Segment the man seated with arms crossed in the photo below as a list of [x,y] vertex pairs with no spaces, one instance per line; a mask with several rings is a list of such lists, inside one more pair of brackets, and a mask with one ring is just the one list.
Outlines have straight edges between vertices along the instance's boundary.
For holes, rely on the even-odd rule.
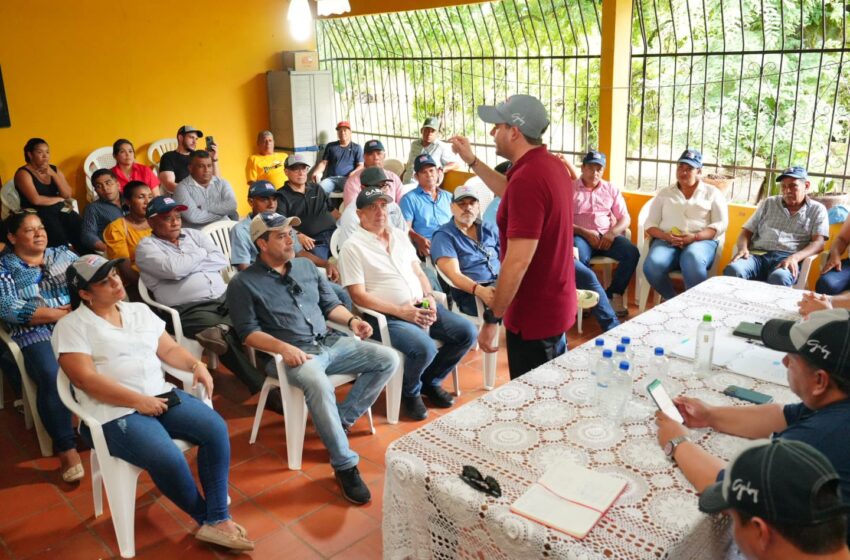
[[581,173],[574,181],[574,244],[578,249],[579,259],[583,265],[590,266],[590,258],[597,256],[610,257],[618,262],[611,281],[611,285],[606,288],[606,294],[617,316],[622,317],[628,315],[627,303],[623,298],[639,261],[640,257],[639,251],[627,236],[629,231],[630,217],[623,197],[619,189],[601,178],[607,161],[605,154],[597,151],[590,151],[582,158]]
[[342,191],[348,176],[352,173],[363,168],[364,162],[363,148],[358,144],[351,141],[351,127],[349,121],[342,121],[337,124],[336,129],[338,140],[327,144],[322,155],[322,159],[315,168],[311,177],[312,182],[319,183],[326,194]]
[[[360,177],[364,170],[373,167],[378,167],[383,168],[385,156],[385,148],[379,140],[373,139],[368,141],[364,145],[364,167],[361,168],[351,173],[345,183],[343,191],[343,201],[346,206],[354,204],[361,190],[361,182]],[[400,202],[404,192],[401,180],[396,174],[386,169],[385,172],[390,181],[389,194],[396,203]]]
[[81,234],[81,240],[85,251],[94,252],[99,251],[103,252],[107,249],[103,235],[105,229],[112,222],[122,217],[124,213],[121,204],[121,197],[119,184],[114,172],[109,169],[99,169],[92,174],[91,181],[99,198],[88,204],[84,210]]
[[[278,194],[273,184],[268,181],[260,180],[251,184],[248,193],[248,201],[252,210],[248,216],[240,221],[230,229],[231,253],[231,265],[241,271],[247,268],[256,260],[258,253],[255,245],[252,241],[250,235],[250,227],[252,219],[257,215],[263,212],[277,212]],[[336,283],[330,283],[334,292],[346,308],[351,309],[351,300],[346,290]],[[295,256],[308,258],[314,256],[304,251],[297,237],[295,230],[290,228],[294,244],[293,248]]]
[[435,231],[444,224],[452,220],[452,195],[439,187],[443,179],[443,172],[429,154],[422,154],[416,158],[414,165],[415,177],[419,185],[404,196],[399,204],[409,227],[408,235],[416,247],[418,253],[424,257],[430,256],[431,239]]
[[746,448],[730,461],[725,479],[708,487],[700,497],[699,509],[706,513],[727,512],[732,519],[734,538],[741,552],[751,560],[794,560],[815,559],[850,560],[850,551],[847,546],[847,513],[850,506],[841,498],[838,474],[825,456],[808,444],[793,440],[775,439],[756,443]]
[[[357,212],[356,203],[346,206],[337,223],[337,239],[338,247],[342,247],[347,239],[351,237],[360,227],[360,220]],[[371,167],[363,172],[360,176],[362,189],[373,187],[380,188],[384,193],[389,195],[391,182],[384,169],[377,167]],[[389,202],[387,207],[389,223],[393,227],[406,233],[408,227],[398,203]]]
[[[159,180],[167,195],[176,192],[177,184],[190,175],[189,166],[191,154],[196,150],[197,140],[203,136],[203,132],[189,125],[182,125],[177,132],[177,149],[163,154],[159,163]],[[208,151],[211,155],[214,175],[219,175],[217,146],[214,144],[208,147]]]
[[189,169],[191,174],[180,182],[173,197],[179,204],[188,207],[182,216],[185,227],[199,229],[208,224],[227,219],[238,220],[237,203],[233,189],[227,181],[213,174],[213,160],[210,154],[203,150],[196,150],[190,157]]
[[453,152],[449,144],[439,140],[440,119],[435,116],[426,118],[420,131],[422,137],[412,141],[407,163],[403,175],[403,183],[414,182],[413,174],[415,162],[418,156],[422,154],[427,154],[440,164],[445,172],[459,167],[458,158]]
[[[248,346],[283,355],[288,381],[303,391],[314,425],[330,455],[330,461],[344,497],[357,505],[370,502],[371,496],[357,469],[358,455],[349,448],[346,432],[373,403],[398,366],[398,356],[387,348],[327,330],[326,319],[347,325],[362,340],[372,335],[371,326],[352,314],[340,304],[325,278],[308,259],[294,258],[291,225],[298,225],[300,219],[263,211],[252,219],[250,232],[259,252],[259,259],[229,282],[227,296],[236,330]],[[337,405],[333,385],[328,379],[330,375],[354,372],[360,374],[343,402]],[[271,376],[277,375],[274,363],[270,363],[266,372]]]
[[[226,258],[209,236],[197,230],[182,228],[181,214],[186,208],[168,196],[158,196],[149,202],[146,213],[153,234],[141,240],[136,248],[136,262],[142,280],[157,302],[175,308],[179,313],[184,334],[196,340],[205,348],[221,356],[221,362],[243,382],[252,394],[260,392],[265,376],[252,365],[242,350],[240,340],[233,331],[225,296],[226,287],[220,271],[228,264]],[[283,411],[279,398],[267,407],[279,412]]]
[[[392,198],[376,187],[364,189],[356,200],[361,227],[348,241],[342,249],[339,263],[342,283],[348,290],[355,304],[385,314],[393,347],[405,356],[402,396],[402,409],[407,416],[420,421],[428,416],[420,394],[425,394],[434,406],[447,409],[453,405],[455,399],[440,387],[441,383],[475,343],[477,331],[470,321],[437,304],[431,292],[431,286],[421,268],[415,251],[403,233],[389,225],[387,207]],[[438,350],[432,337],[444,343]]]
[[710,406],[695,398],[679,397],[673,399],[685,421],[684,427],[660,411],[656,413],[658,440],[668,457],[675,461],[698,492],[702,493],[722,475],[727,464],[690,439],[688,428],[711,428],[718,432],[753,439],[769,437],[800,441],[810,444],[829,459],[840,475],[842,494],[847,501],[850,496],[850,359],[850,313],[846,310],[830,310],[812,313],[807,321],[770,320],[766,322],[761,333],[762,342],[769,348],[787,353],[784,359],[790,389],[801,399],[801,403],[787,405],[771,404],[744,406]]
[[287,154],[274,152],[275,144],[272,132],[265,130],[258,134],[257,141],[258,153],[250,155],[246,164],[246,178],[249,186],[256,181],[261,180],[270,182],[277,188],[283,185],[286,180],[284,169],[285,161]]
[[806,170],[801,167],[792,167],[785,170],[776,180],[781,183],[782,194],[770,197],[763,201],[743,227],[737,241],[737,252],[724,270],[724,275],[763,281],[776,285],[793,286],[800,272],[799,264],[809,256],[818,254],[823,250],[825,241],[829,236],[829,222],[826,208],[820,203],[807,197],[810,184]]

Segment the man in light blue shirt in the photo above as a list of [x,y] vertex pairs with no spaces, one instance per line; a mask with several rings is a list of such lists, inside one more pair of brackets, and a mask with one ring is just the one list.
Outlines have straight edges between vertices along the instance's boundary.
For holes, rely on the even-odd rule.
[[400,204],[402,213],[410,228],[408,233],[416,248],[419,255],[426,257],[430,255],[431,238],[438,228],[452,219],[451,205],[452,195],[439,187],[443,179],[442,170],[429,154],[421,154],[415,159],[414,166],[415,176],[419,184],[416,188],[402,197]]

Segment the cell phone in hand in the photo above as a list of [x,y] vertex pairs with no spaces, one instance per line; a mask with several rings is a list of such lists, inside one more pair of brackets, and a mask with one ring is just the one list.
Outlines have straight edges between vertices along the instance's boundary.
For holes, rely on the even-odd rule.
[[205,141],[207,150],[208,150],[215,144],[214,137],[212,136],[206,136]]
[[654,379],[647,387],[647,391],[655,403],[658,408],[668,416],[681,424],[684,424],[684,419],[659,379]]
[[769,395],[737,386],[730,385],[723,391],[726,395],[756,404],[766,404],[772,402],[774,398]]
[[179,396],[173,388],[171,391],[161,394],[155,396],[158,398],[163,398],[167,399],[166,405],[170,409],[178,405],[182,402]]

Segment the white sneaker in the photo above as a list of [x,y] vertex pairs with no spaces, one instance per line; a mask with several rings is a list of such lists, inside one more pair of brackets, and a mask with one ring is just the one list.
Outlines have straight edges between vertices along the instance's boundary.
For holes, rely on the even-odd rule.
[[619,317],[624,317],[628,315],[628,309],[624,302],[622,294],[614,294],[611,299],[612,307],[615,313]]

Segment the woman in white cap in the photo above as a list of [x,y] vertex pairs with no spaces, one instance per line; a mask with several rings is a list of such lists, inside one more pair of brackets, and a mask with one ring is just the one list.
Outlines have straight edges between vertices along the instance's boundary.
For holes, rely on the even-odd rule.
[[[124,302],[125,290],[116,266],[124,259],[107,260],[99,255],[85,255],[68,267],[67,280],[74,310],[55,325],[52,341],[60,365],[76,388],[79,404],[101,422],[110,454],[148,471],[159,490],[200,525],[195,538],[234,550],[253,550],[254,543],[248,539],[245,530],[231,519],[227,502],[230,447],[227,427],[221,416],[200,400],[165,381],[160,362],[194,373],[194,384],[202,384],[212,395],[213,381],[205,365],[176,343],[165,330],[165,324],[145,304]],[[198,469],[203,495],[199,491],[185,457],[171,438],[183,439],[198,445]],[[80,435],[91,440],[88,428],[83,425]]]

